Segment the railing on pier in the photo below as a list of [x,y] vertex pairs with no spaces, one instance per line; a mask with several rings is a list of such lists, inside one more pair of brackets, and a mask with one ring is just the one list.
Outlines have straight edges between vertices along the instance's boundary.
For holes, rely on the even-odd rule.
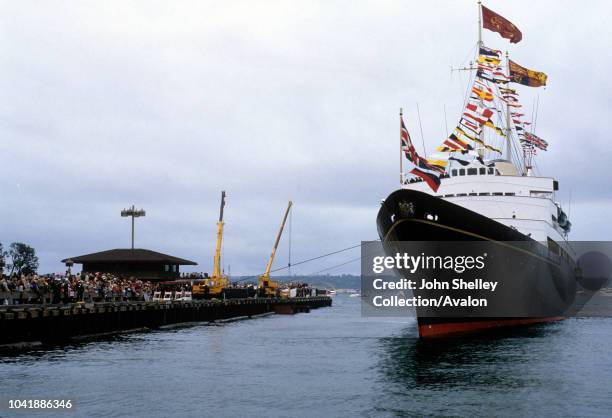
[[0,305],[8,305],[35,304],[40,305],[78,302],[110,302],[133,301],[150,301],[152,296],[145,292],[135,296],[126,296],[120,293],[111,292],[102,296],[96,292],[84,292],[82,296],[78,297],[74,296],[54,295],[53,292],[45,292],[29,290],[23,291],[0,291]]

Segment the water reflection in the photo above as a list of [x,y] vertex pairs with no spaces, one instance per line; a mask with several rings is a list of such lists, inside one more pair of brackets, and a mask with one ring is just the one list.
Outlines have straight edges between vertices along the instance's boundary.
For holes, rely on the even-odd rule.
[[[379,385],[387,388],[387,396],[376,403],[375,410],[394,416],[421,414],[426,410],[430,413],[446,415],[460,409],[465,414],[507,414],[507,409],[514,403],[527,399],[533,388],[560,387],[563,377],[552,375],[550,368],[563,356],[557,344],[562,336],[562,323],[536,325],[529,327],[503,330],[495,333],[452,338],[422,340],[416,337],[413,329],[406,329],[396,337],[385,338],[380,340]],[[527,411],[533,404],[526,402],[523,412]]]
[[533,359],[542,360],[542,355],[553,355],[541,345],[549,346],[545,341],[559,329],[552,323],[524,328],[504,331],[475,337],[436,339],[423,340],[415,337],[413,330],[407,330],[405,334],[395,338],[384,338],[381,342],[385,354],[379,364],[384,381],[397,385],[399,390],[435,389],[493,387],[521,387],[534,384],[525,370]]

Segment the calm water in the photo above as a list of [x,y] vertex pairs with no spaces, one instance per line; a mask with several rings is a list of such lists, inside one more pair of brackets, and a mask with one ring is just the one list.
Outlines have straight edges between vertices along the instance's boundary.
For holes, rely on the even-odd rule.
[[[612,412],[612,319],[573,319],[555,324],[538,326],[500,337],[427,342],[418,341],[413,319],[361,319],[358,299],[338,295],[332,307],[294,316],[273,316],[218,325],[205,325],[128,335],[107,340],[44,350],[0,358],[1,396],[28,398],[73,398],[77,409],[71,413],[56,413],[55,416],[213,416],[308,417],[445,415],[548,416],[610,416]],[[47,416],[51,415],[1,410],[0,416]]]

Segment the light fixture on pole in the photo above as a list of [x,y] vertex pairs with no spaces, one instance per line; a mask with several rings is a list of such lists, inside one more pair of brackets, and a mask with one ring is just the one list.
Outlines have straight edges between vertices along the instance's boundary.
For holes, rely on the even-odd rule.
[[132,207],[127,209],[123,209],[121,212],[121,216],[124,217],[130,217],[132,218],[131,227],[132,225],[131,232],[131,248],[134,249],[134,227],[135,223],[134,219],[137,217],[144,217],[146,214],[145,210],[142,209],[136,210],[134,205],[132,205]]

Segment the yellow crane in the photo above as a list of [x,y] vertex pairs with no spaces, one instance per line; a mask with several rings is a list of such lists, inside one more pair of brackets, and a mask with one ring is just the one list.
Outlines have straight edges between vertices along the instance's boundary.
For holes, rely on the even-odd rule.
[[269,297],[273,297],[277,296],[278,286],[278,282],[274,281],[270,279],[270,273],[277,249],[288,215],[293,203],[289,201],[279,230],[269,259],[266,268],[265,273],[259,276],[259,286],[262,296]]
[[221,297],[223,293],[223,290],[229,286],[229,279],[221,270],[221,251],[224,225],[223,216],[226,195],[224,190],[221,192],[221,199],[219,220],[217,223],[217,236],[216,245],[213,263],[213,269],[211,277],[197,283],[192,286],[192,295],[197,298],[208,297]]

